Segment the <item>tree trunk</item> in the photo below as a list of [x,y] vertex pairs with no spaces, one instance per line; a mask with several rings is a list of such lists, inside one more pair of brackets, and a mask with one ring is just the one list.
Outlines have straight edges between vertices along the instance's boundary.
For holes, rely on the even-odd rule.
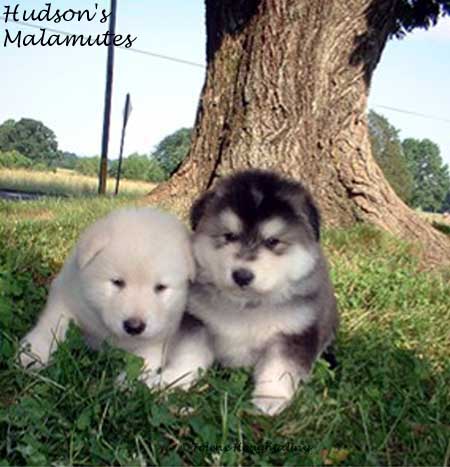
[[450,259],[450,241],[421,219],[396,196],[371,155],[366,120],[367,99],[371,78],[393,25],[394,0],[206,0],[207,46],[207,70],[189,156],[169,182],[158,187],[146,201],[166,205],[184,214],[198,194],[211,186],[217,177],[244,167],[275,169],[303,181],[310,189],[318,202],[327,225],[347,226],[357,221],[366,221],[408,240],[417,240],[425,244],[424,253],[432,263]]

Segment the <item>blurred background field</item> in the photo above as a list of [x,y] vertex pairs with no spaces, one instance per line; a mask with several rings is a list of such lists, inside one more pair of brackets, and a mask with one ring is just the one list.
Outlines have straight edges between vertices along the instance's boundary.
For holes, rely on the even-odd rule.
[[[14,169],[0,168],[0,185],[1,189],[62,196],[76,196],[97,195],[98,181],[97,177],[80,174],[74,170],[57,168],[51,171],[31,171],[28,169]],[[120,193],[124,195],[143,195],[149,193],[157,184],[149,182],[136,180],[121,179],[120,184]],[[115,178],[109,177],[107,183],[107,193],[113,193],[115,186]]]

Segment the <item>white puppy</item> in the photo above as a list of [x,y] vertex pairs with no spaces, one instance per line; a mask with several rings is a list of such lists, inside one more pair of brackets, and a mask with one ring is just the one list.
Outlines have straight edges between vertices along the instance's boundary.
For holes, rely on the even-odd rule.
[[196,378],[198,366],[194,355],[189,359],[188,352],[192,339],[206,339],[203,328],[192,325],[192,318],[187,315],[182,319],[186,304],[189,280],[193,280],[195,267],[192,256],[189,232],[177,218],[170,214],[151,208],[120,209],[91,225],[82,235],[75,249],[52,284],[47,303],[36,325],[23,339],[20,360],[23,366],[45,366],[58,343],[64,339],[70,321],[74,322],[81,328],[90,347],[97,348],[106,339],[113,345],[144,358],[146,372],[143,378],[150,387],[159,383],[189,386]]

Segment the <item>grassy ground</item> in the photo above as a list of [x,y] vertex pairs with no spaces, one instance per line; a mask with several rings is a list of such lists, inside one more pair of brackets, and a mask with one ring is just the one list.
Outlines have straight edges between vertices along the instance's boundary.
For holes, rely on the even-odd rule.
[[[450,456],[450,335],[447,328],[450,318],[450,285],[432,274],[418,272],[409,247],[368,228],[326,232],[325,242],[342,315],[342,325],[337,348],[338,368],[332,372],[323,361],[319,361],[310,382],[302,388],[291,407],[278,417],[271,419],[254,413],[249,401],[252,385],[249,372],[216,369],[210,370],[191,392],[153,393],[136,380],[140,361],[108,347],[98,353],[91,352],[84,345],[76,329],[72,329],[68,340],[59,349],[52,365],[40,373],[30,373],[18,368],[13,359],[18,339],[28,330],[44,303],[48,282],[58,269],[81,229],[95,218],[129,200],[93,200],[87,201],[72,200],[0,204],[0,465],[62,465],[143,465],[150,464],[173,465],[185,464],[202,465],[448,465]],[[125,366],[130,382],[129,388],[121,393],[113,382]]]
[[[95,177],[86,176],[70,170],[58,169],[54,172],[50,171],[46,172],[33,171],[24,169],[10,169],[0,168],[0,189],[6,189],[66,196],[93,195],[97,193],[98,185],[98,179]],[[121,194],[130,195],[141,195],[149,192],[156,185],[146,182],[122,179],[119,186],[119,190]],[[109,178],[107,182],[107,193],[113,193],[115,188],[115,179]]]

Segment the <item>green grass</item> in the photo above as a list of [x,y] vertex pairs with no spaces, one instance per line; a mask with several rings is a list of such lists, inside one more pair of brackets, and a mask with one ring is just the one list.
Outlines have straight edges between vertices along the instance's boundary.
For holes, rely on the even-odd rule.
[[[12,169],[0,168],[0,189],[5,189],[28,192],[48,194],[58,196],[92,196],[97,194],[98,186],[98,179],[95,177],[83,175],[72,170],[62,169],[58,168],[55,172],[51,171],[42,172],[23,169]],[[153,183],[123,179],[120,181],[119,190],[120,194],[129,195],[143,195],[151,191],[156,186]],[[115,186],[115,179],[107,178],[107,193],[113,193]]]
[[[71,329],[68,340],[59,348],[51,366],[40,373],[25,372],[13,360],[18,340],[28,330],[44,303],[50,279],[57,271],[84,225],[128,200],[91,199],[0,204],[0,465],[75,465],[180,465],[324,465],[448,465],[450,454],[450,333],[450,286],[437,276],[418,271],[411,248],[382,233],[363,227],[325,233],[324,243],[332,265],[332,272],[342,315],[342,323],[337,346],[338,368],[332,372],[322,360],[316,365],[311,381],[300,390],[292,406],[279,416],[271,419],[254,413],[249,401],[252,387],[250,374],[246,371],[211,369],[191,392],[154,393],[136,380],[137,358],[107,347],[96,353],[87,349],[76,329]],[[130,381],[128,389],[120,392],[113,381],[125,367]]]

